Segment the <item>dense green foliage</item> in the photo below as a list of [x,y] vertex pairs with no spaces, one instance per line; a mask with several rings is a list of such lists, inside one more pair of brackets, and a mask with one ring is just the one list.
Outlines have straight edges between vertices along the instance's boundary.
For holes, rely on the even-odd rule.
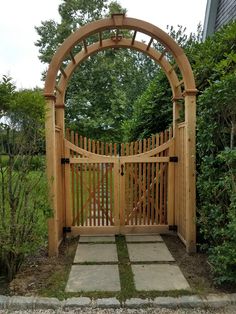
[[235,53],[236,43],[235,37],[236,29],[236,23],[233,22],[227,26],[223,27],[220,31],[216,32],[212,37],[207,38],[205,42],[197,42],[189,47],[187,47],[186,52],[194,71],[197,87],[199,91],[202,91],[212,83],[216,82],[222,78],[226,75],[230,73],[235,73],[236,67],[236,51]]
[[72,80],[67,92],[66,124],[72,129],[79,130],[82,135],[97,139],[108,141],[122,141],[123,136],[122,131],[122,123],[132,116],[133,108],[133,104],[136,99],[138,94],[142,93],[148,85],[148,83],[153,77],[152,62],[144,57],[140,54],[134,53],[130,50],[109,50],[97,54],[82,64],[80,68],[74,73]]
[[1,112],[2,121],[0,125],[0,236],[0,270],[7,275],[8,279],[11,280],[21,265],[26,255],[31,253],[46,241],[46,218],[50,212],[47,200],[47,186],[44,174],[44,164],[41,156],[36,156],[43,144],[44,130],[44,100],[40,91],[36,90],[26,90],[16,91],[15,87],[10,78],[4,77],[0,83],[0,107],[3,108]]
[[236,263],[236,151],[235,147],[236,125],[236,78],[235,74],[228,74],[213,84],[204,91],[199,98],[198,107],[197,139],[198,167],[198,178],[197,182],[198,192],[198,209],[200,232],[205,240],[204,246],[208,251],[216,282],[220,283],[227,282],[236,283],[236,271],[235,267]]
[[133,113],[131,118],[123,123],[124,141],[131,141],[136,140],[142,138],[146,138],[153,134],[160,132],[166,129],[171,125],[172,121],[172,113],[171,98],[172,92],[168,81],[164,73],[160,71],[150,84],[144,93],[134,102],[133,109]]
[[236,277],[236,169],[236,105],[235,101],[236,97],[236,24],[235,22],[223,28],[213,36],[207,39],[204,43],[198,44],[191,50],[191,57],[192,61],[198,88],[201,92],[198,99],[197,114],[197,166],[198,174],[197,181],[198,203],[199,231],[204,240],[203,247],[207,250],[214,275],[215,281],[220,284],[223,283],[236,283]]
[[[164,72],[158,69],[157,73],[145,91],[134,101],[133,108],[133,113],[131,117],[127,117],[127,119],[123,124],[124,140],[131,141],[142,138],[150,137],[150,136],[166,129],[172,124],[172,91],[168,80]],[[176,31],[172,26],[167,28],[169,35],[181,46],[189,51],[194,45],[200,41],[201,35],[201,27],[199,26],[196,36],[195,34],[186,35],[186,29],[181,26],[180,25]],[[170,64],[174,63],[173,57],[169,54],[167,54]],[[158,50],[162,52],[163,47],[156,45]]]

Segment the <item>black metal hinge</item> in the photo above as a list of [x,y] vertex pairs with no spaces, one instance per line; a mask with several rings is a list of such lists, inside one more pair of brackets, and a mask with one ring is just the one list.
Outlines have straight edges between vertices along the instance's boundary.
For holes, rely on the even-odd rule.
[[169,230],[172,231],[177,232],[178,228],[178,226],[176,225],[169,225]]
[[169,158],[169,162],[172,162],[177,163],[178,161],[178,157],[176,156],[170,156]]
[[70,159],[68,158],[61,158],[61,164],[69,164],[70,163]]
[[65,234],[66,233],[70,233],[71,231],[71,227],[63,227],[63,233]]

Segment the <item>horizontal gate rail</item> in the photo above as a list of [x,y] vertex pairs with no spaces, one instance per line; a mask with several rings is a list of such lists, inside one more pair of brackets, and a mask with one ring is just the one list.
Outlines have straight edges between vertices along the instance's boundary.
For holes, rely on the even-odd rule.
[[103,160],[104,155],[101,160],[99,158],[96,160],[89,158],[82,158],[84,157],[78,158],[72,158],[74,157],[69,158],[69,163],[72,164],[94,164],[99,163],[103,164],[112,163],[118,163],[118,158],[116,157],[108,157],[104,159]]
[[100,160],[99,159],[95,161],[88,158],[69,158],[69,163],[72,164],[76,164],[85,163],[89,164],[98,163],[118,163],[119,161],[122,163],[156,163],[161,162],[163,163],[168,162],[170,161],[170,157],[144,157],[144,158],[132,156],[132,157],[129,158],[125,157],[112,157]]
[[119,159],[121,163],[161,163],[170,162],[169,157],[143,157],[132,156],[128,157],[120,157]]
[[89,235],[96,234],[94,235],[102,234],[100,235],[109,234],[135,234],[133,233],[140,234],[148,233],[150,234],[154,233],[167,234],[174,234],[168,229],[170,228],[166,225],[154,225],[156,226],[148,225],[150,226],[142,225],[136,225],[138,226],[132,225],[123,225],[119,226],[72,226],[71,229],[71,233],[69,233],[73,236],[84,235]]

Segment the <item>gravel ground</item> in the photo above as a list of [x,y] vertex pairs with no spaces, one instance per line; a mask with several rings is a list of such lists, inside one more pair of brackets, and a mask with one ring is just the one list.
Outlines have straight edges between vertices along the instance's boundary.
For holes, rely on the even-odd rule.
[[176,310],[164,309],[149,308],[141,309],[96,309],[86,308],[73,311],[69,311],[65,312],[64,311],[44,310],[30,311],[32,310],[26,311],[4,311],[0,310],[0,314],[27,314],[31,313],[38,314],[79,314],[83,313],[90,314],[155,314],[153,313],[160,314],[214,314],[236,314],[236,306],[232,306],[227,308],[219,309],[211,309],[207,310],[201,309],[180,309]]

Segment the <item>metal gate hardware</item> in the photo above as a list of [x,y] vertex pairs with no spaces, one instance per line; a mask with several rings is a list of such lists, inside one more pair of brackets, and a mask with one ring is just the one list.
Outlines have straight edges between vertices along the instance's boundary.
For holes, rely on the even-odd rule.
[[178,157],[176,156],[170,156],[169,158],[169,162],[172,162],[177,163],[178,161]]
[[70,164],[70,159],[68,158],[61,158],[61,164]]
[[63,227],[63,233],[70,233],[71,231],[71,227]]
[[121,164],[121,176],[124,176],[124,166],[125,165]]
[[169,225],[169,230],[172,231],[177,232],[178,228],[178,226],[176,225]]

